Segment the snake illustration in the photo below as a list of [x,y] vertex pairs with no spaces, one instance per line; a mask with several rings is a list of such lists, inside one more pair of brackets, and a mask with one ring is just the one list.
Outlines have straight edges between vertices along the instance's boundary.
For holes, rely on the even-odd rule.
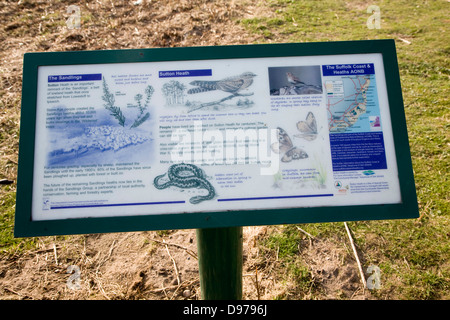
[[173,186],[184,189],[191,188],[203,188],[207,190],[208,194],[204,196],[195,196],[190,199],[191,204],[196,204],[206,200],[210,200],[214,198],[215,194],[215,190],[209,181],[207,181],[201,169],[194,165],[181,163],[170,166],[167,173],[168,181],[160,184],[159,180],[167,174],[156,176],[153,182],[155,187],[158,189],[164,189]]

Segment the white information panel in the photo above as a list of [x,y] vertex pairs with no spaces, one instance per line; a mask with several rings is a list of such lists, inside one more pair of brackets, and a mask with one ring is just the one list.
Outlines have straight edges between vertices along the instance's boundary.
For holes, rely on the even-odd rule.
[[401,203],[401,198],[382,56],[377,54],[342,55],[131,63],[54,66],[41,66],[38,70],[38,86],[32,207],[32,220],[38,220],[236,210]]

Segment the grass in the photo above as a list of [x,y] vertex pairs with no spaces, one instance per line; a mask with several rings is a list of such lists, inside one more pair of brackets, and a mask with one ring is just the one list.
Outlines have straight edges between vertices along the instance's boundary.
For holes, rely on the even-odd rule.
[[12,238],[12,229],[14,222],[14,218],[15,200],[16,192],[9,192],[11,188],[9,187],[4,187],[4,190],[2,190],[2,199],[0,203],[0,209],[2,213],[0,216],[0,250],[6,245],[10,246],[14,242]]
[[[314,291],[316,284],[308,267],[298,254],[303,238],[301,233],[299,233],[295,225],[285,225],[287,226],[274,227],[270,236],[261,241],[260,245],[262,249],[262,256],[264,260],[269,261],[274,265],[274,260],[281,262],[277,272],[281,272],[281,282],[285,282],[285,286],[291,287],[291,289],[276,296],[275,299],[279,300],[288,299],[290,295],[298,297],[309,295]],[[267,259],[268,255],[273,255],[275,252],[275,258]]]
[[[371,293],[379,298],[416,299],[446,299],[450,288],[449,249],[448,243],[450,202],[449,159],[450,106],[448,91],[450,72],[449,18],[450,4],[445,1],[378,1],[371,3],[360,1],[304,1],[272,0],[267,3],[275,14],[269,17],[256,17],[239,21],[251,32],[259,34],[265,38],[264,42],[310,42],[394,38],[396,42],[415,179],[421,217],[416,220],[382,221],[365,221],[349,223],[357,245],[363,256],[364,267],[374,264],[380,267],[383,279],[382,288]],[[299,233],[289,226],[278,233],[272,234],[262,246],[274,250],[279,250],[279,258],[286,266],[287,278],[298,273],[291,267],[298,257],[295,245],[299,240]],[[300,227],[313,235],[324,238],[337,236],[344,241],[345,235],[342,223],[304,225]],[[370,4],[379,5],[381,13],[381,29],[368,29],[365,24],[369,15],[366,10]]]
[[15,209],[15,199],[16,195],[15,188],[10,186],[3,186],[0,192],[0,212],[3,214],[0,214],[0,253],[19,253],[34,247],[35,243],[36,243],[35,238],[30,238],[25,240],[21,239],[17,239],[13,237],[13,232]]

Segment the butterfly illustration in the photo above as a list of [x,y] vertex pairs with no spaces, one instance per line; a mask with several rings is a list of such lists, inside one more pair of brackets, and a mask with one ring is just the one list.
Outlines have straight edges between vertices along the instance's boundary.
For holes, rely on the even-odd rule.
[[271,146],[272,150],[277,153],[282,153],[283,155],[281,159],[282,162],[290,162],[293,160],[303,159],[308,158],[308,154],[303,150],[299,148],[294,146],[288,134],[282,128],[278,127],[277,132],[278,142],[273,143]]
[[299,137],[309,141],[315,140],[317,137],[318,132],[317,129],[317,123],[314,115],[311,111],[307,115],[307,116],[305,121],[299,121],[297,124],[297,129],[302,133],[294,136]]

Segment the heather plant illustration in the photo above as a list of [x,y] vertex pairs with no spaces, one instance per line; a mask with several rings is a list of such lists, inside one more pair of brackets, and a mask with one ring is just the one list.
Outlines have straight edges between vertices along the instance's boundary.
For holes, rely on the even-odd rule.
[[143,97],[141,94],[137,94],[135,97],[136,102],[138,103],[139,113],[138,117],[136,119],[131,127],[131,128],[135,128],[139,126],[143,123],[150,117],[150,113],[146,111],[148,107],[148,104],[154,92],[154,88],[152,86],[148,86],[145,90],[146,97],[144,105],[143,106],[141,100],[142,102]]
[[119,124],[123,127],[124,127],[125,123],[125,118],[120,108],[115,106],[115,99],[113,94],[109,92],[108,86],[105,79],[103,77],[103,90],[104,94],[101,98],[107,103],[103,106],[109,111],[110,111],[112,116],[117,119]]
[[[139,126],[143,123],[150,118],[150,113],[147,111],[149,103],[154,92],[154,88],[150,85],[145,88],[145,95],[146,97],[144,102],[142,101],[144,98],[142,94],[137,94],[134,98],[137,103],[137,106],[139,110],[139,113],[137,117],[134,121],[130,128],[135,128]],[[110,92],[105,78],[103,78],[103,93],[102,100],[106,102],[104,106],[117,121],[120,126],[125,127],[125,123],[126,119],[121,109],[115,105],[115,100],[114,95]]]

